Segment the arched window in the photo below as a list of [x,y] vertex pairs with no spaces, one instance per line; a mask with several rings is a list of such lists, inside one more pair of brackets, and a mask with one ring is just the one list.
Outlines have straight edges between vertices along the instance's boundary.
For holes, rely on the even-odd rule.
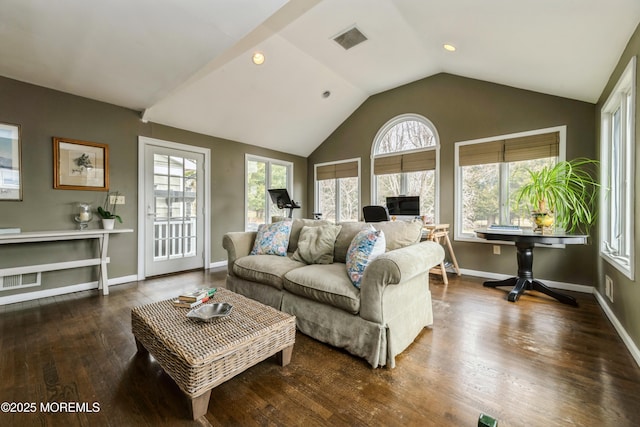
[[436,128],[429,120],[422,116],[415,114],[404,114],[394,118],[385,124],[378,132],[374,140],[372,148],[372,204],[385,205],[387,197],[398,196],[420,196],[420,213],[430,222],[438,222],[439,187],[438,182],[439,140]]

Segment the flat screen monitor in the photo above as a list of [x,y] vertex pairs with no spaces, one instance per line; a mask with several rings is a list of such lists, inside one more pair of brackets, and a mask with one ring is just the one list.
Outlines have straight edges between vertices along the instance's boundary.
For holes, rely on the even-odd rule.
[[419,196],[398,196],[394,197],[386,197],[386,205],[390,215],[402,216],[420,216],[420,200]]

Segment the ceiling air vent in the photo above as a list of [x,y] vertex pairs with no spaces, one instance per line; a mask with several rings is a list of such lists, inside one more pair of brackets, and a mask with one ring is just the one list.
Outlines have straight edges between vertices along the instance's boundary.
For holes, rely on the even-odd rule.
[[343,47],[346,51],[347,50],[367,40],[367,37],[355,26],[350,29],[346,31],[335,37],[333,40]]

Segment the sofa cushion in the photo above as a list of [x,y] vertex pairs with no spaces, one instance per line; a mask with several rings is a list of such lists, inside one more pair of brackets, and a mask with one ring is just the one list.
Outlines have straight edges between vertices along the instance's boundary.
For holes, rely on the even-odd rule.
[[384,232],[386,243],[386,250],[388,251],[397,249],[411,245],[419,242],[422,234],[423,222],[420,220],[414,220],[410,221],[389,221],[374,223],[370,224],[377,230],[380,230]]
[[278,289],[283,289],[283,276],[288,272],[294,269],[305,266],[305,264],[291,259],[292,258],[270,255],[249,255],[237,259],[233,266],[233,271],[235,275],[243,279],[271,286]]
[[261,224],[258,229],[251,255],[273,255],[286,256],[291,230],[291,221],[282,221],[269,224]]
[[334,260],[334,248],[336,238],[341,228],[339,225],[334,225],[328,224],[315,227],[304,226],[301,231],[297,249],[293,255],[292,259],[310,264],[331,264]]
[[284,288],[291,293],[341,309],[352,314],[358,314],[360,307],[360,291],[353,286],[347,275],[345,265],[341,263],[319,265],[321,264],[310,265],[290,271],[284,276]]
[[289,242],[288,252],[295,253],[298,247],[298,243],[301,231],[304,226],[311,227],[333,224],[331,221],[324,220],[304,219],[298,218],[293,219],[288,221],[292,221],[291,232]]
[[369,263],[377,257],[385,252],[385,237],[384,232],[372,228],[360,231],[354,238],[349,247],[347,254],[346,267],[349,278],[355,287],[359,288],[366,268]]
[[342,222],[338,224],[342,227],[336,239],[334,253],[334,262],[346,263],[346,256],[349,246],[356,235],[362,230],[371,228],[369,224],[362,222]]

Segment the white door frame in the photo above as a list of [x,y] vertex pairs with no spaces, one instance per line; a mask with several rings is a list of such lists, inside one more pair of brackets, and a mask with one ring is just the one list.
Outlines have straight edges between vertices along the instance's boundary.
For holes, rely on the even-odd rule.
[[146,222],[145,193],[145,150],[147,146],[154,146],[172,149],[195,152],[204,155],[204,169],[203,198],[204,202],[203,213],[204,224],[203,231],[203,247],[204,269],[210,269],[211,235],[210,219],[211,215],[211,178],[210,165],[211,149],[142,136],[138,136],[138,140],[139,144],[138,149],[138,275],[137,279],[142,280],[146,278],[145,265],[146,231],[145,220]]

